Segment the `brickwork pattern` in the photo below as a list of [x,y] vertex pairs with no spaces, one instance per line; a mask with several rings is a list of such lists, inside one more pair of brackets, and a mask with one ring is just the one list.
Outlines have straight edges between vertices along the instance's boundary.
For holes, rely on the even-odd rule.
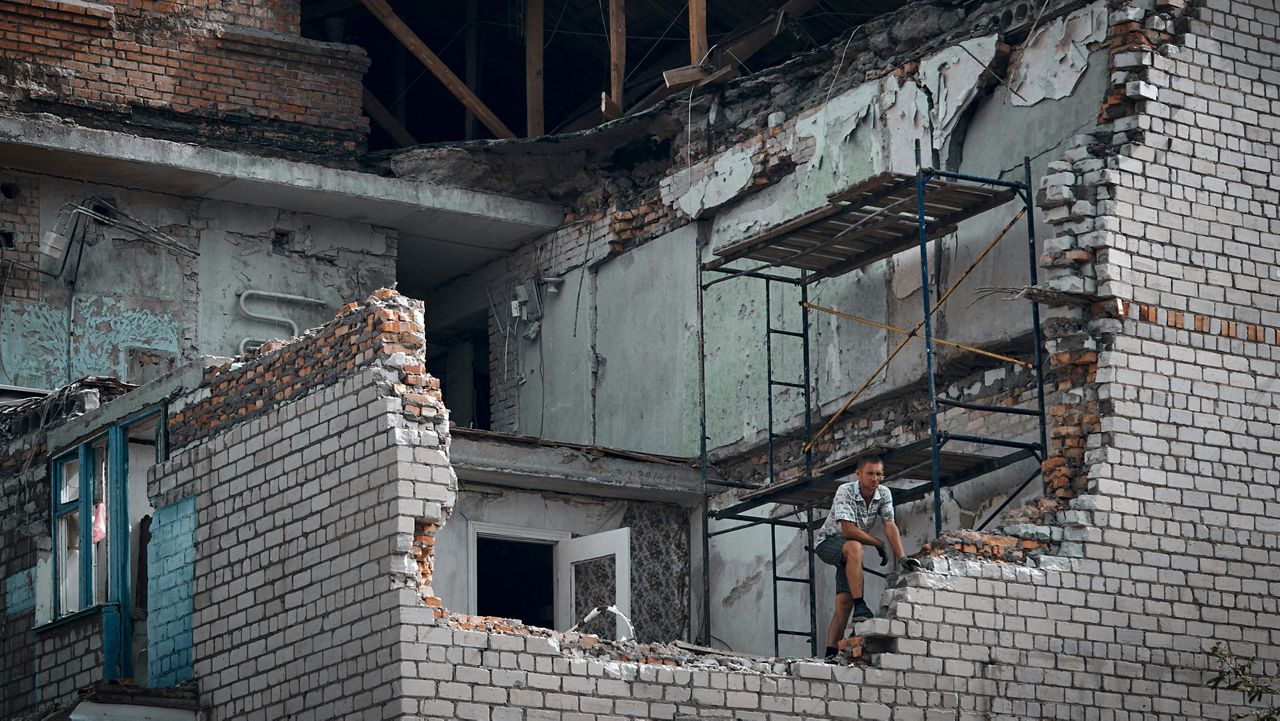
[[[62,690],[76,687],[71,683],[61,684],[62,679],[74,677],[91,668],[99,678],[101,665],[82,668],[80,659],[63,647],[87,649],[79,624],[97,622],[85,621],[48,631],[39,637],[34,634],[35,616],[34,598],[20,604],[21,584],[9,585],[10,580],[27,576],[34,584],[38,559],[49,552],[50,492],[47,470],[46,430],[62,420],[86,413],[123,390],[115,384],[97,388],[78,385],[44,400],[6,408],[0,415],[0,579],[5,579],[3,608],[21,609],[0,617],[0,669],[0,717],[10,717],[41,699],[56,699]],[[58,682],[36,686],[36,678],[57,678]]]
[[265,343],[256,354],[237,360],[238,368],[230,372],[230,364],[207,370],[204,387],[198,392],[171,405],[173,412],[167,420],[171,447],[178,448],[271,409],[275,405],[299,398],[313,388],[375,361],[392,363],[400,372],[396,390],[404,400],[404,413],[419,416],[440,404],[439,381],[427,375],[421,357],[425,350],[421,312],[403,303],[382,303],[396,296],[392,291],[380,290],[362,306],[353,302],[343,307],[336,319],[291,341]]
[[1277,161],[1275,121],[1253,109],[1267,107],[1278,94],[1273,62],[1280,49],[1280,13],[1262,0],[1206,0],[1183,16],[1184,2],[1161,0],[1153,8],[1113,2],[1111,36],[1123,102],[1102,101],[1104,126],[1077,139],[1041,194],[1060,234],[1046,250],[1050,290],[1065,308],[1048,322],[1058,395],[1048,476],[1051,499],[1004,525],[1005,536],[951,536],[934,545],[922,571],[897,578],[889,599],[889,617],[857,626],[863,668],[800,663],[732,670],[636,663],[622,654],[594,655],[577,638],[514,637],[495,628],[419,628],[426,659],[418,665],[423,716],[442,718],[742,718],[1019,719],[1023,718],[1180,719],[1224,718],[1247,704],[1241,693],[1210,689],[1209,647],[1222,640],[1239,654],[1261,658],[1258,670],[1274,674],[1280,666],[1280,523],[1280,447],[1276,439],[1276,326],[1280,288],[1274,219],[1280,194],[1268,183]]
[[192,629],[196,516],[195,499],[186,499],[174,504],[156,509],[151,526],[151,539],[147,548],[147,665],[148,685],[155,687],[169,687],[192,678]]
[[[361,109],[361,78],[369,62],[363,49],[299,38],[299,5],[295,2],[248,3],[168,2],[157,4],[128,1],[97,3],[68,0],[3,0],[0,11],[9,21],[0,33],[0,92],[35,105],[74,107],[125,114],[158,111],[199,118],[229,120],[236,129],[201,128],[206,135],[229,134],[320,149],[355,151],[369,129]],[[251,127],[248,120],[279,121],[279,127]]]
[[35,678],[40,682],[36,693],[38,702],[49,703],[72,698],[77,690],[102,679],[103,658],[102,653],[102,615],[90,614],[38,636],[36,642]]
[[[194,675],[215,718],[367,719],[384,709],[388,718],[398,717],[400,686],[395,660],[402,656],[400,630],[392,618],[416,613],[429,617],[430,557],[434,529],[453,505],[456,482],[442,449],[447,441],[447,417],[434,381],[423,370],[425,347],[421,305],[381,290],[362,305],[350,304],[332,323],[287,345],[274,344],[243,364],[211,372],[206,386],[177,404],[169,426],[184,439],[157,469],[148,491],[164,505],[190,494],[197,505],[192,630]],[[261,395],[273,380],[280,396]]]

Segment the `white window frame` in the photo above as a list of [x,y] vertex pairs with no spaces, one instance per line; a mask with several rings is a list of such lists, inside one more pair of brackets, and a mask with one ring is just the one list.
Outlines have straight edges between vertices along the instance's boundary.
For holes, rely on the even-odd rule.
[[555,559],[556,583],[556,623],[559,630],[566,630],[582,620],[573,616],[574,563],[612,556],[615,560],[615,586],[614,590],[615,606],[627,621],[615,616],[615,639],[621,640],[629,638],[634,634],[629,622],[631,611],[631,585],[630,526],[578,537],[565,542],[562,548],[558,548]]
[[[468,521],[468,555],[466,614],[476,615],[478,606],[477,569],[477,539],[481,537],[527,542],[541,543],[552,546],[553,556],[552,566],[553,574],[552,582],[554,604],[559,604],[554,571],[559,556],[558,543],[572,538],[572,534],[567,531],[532,528],[505,524],[475,521]],[[559,618],[559,607],[553,609],[553,618]]]

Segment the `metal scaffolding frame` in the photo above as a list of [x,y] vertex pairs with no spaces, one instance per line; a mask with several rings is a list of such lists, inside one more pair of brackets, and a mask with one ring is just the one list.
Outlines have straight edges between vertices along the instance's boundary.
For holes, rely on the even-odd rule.
[[[700,422],[700,457],[704,489],[702,549],[704,564],[700,643],[711,644],[710,538],[762,525],[770,526],[775,655],[784,636],[808,637],[814,656],[819,646],[814,560],[815,511],[856,463],[855,456],[814,468],[813,446],[912,338],[923,337],[929,406],[929,437],[886,452],[886,484],[900,478],[919,478],[924,482],[906,489],[892,488],[896,504],[932,496],[936,534],[942,533],[942,488],[957,485],[1031,457],[1043,462],[1047,445],[1042,338],[1038,303],[1030,300],[1034,361],[1029,363],[934,337],[932,316],[982,259],[1025,214],[1030,285],[1038,283],[1030,159],[1023,159],[1024,180],[1009,181],[923,167],[917,141],[915,175],[885,173],[830,196],[828,205],[757,235],[713,251],[719,257],[699,264],[698,331]],[[763,281],[766,370],[766,423],[767,483],[744,494],[739,502],[714,512],[709,509],[710,487],[731,485],[708,479],[705,294],[710,287],[740,278]],[[810,365],[810,312],[816,310],[904,334],[903,342],[815,435],[814,430],[814,385]],[[809,304],[809,285],[885,259],[914,246],[920,250],[923,320],[910,331]],[[934,345],[946,344],[1034,369],[1038,405],[1033,409],[968,403],[938,397]],[[928,242],[953,232],[961,221],[1002,206],[1018,198],[1024,207],[937,302],[933,301],[929,270]],[[1039,427],[1038,443],[950,432],[938,426],[942,407],[1036,417]],[[779,482],[778,434],[774,394],[778,388],[802,391],[804,445],[798,476]],[[778,572],[777,529],[782,526],[806,533],[807,575],[786,577]],[[778,597],[781,584],[807,585],[810,621],[808,631],[784,627],[779,616]],[[797,286],[800,296],[800,329],[773,326],[775,285]],[[802,343],[803,367],[800,382],[777,378],[773,354],[775,339]],[[959,453],[944,450],[951,441],[1011,450],[1000,457]],[[984,527],[1039,475],[1038,466],[979,527]],[[749,512],[769,503],[791,505],[793,510],[778,516],[753,515]],[[710,531],[711,519],[740,521],[732,527]],[[760,262],[751,268],[731,268],[729,264],[746,259]],[[774,271],[780,266],[800,270],[794,278]]]

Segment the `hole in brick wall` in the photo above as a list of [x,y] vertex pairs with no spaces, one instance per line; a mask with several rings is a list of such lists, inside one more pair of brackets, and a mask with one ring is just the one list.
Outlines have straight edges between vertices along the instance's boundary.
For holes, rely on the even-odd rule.
[[[85,205],[88,209],[101,216],[111,219],[115,219],[117,215],[116,203],[114,198],[91,198],[86,201]],[[101,224],[102,221],[95,220],[94,222]]]
[[20,193],[20,189],[18,185],[14,183],[0,183],[0,196],[7,200],[12,200],[18,197]]
[[282,230],[274,230],[272,233],[272,244],[275,249],[286,249],[292,243],[293,235],[292,231]]
[[16,233],[12,231],[0,231],[0,249],[11,250],[16,248]]

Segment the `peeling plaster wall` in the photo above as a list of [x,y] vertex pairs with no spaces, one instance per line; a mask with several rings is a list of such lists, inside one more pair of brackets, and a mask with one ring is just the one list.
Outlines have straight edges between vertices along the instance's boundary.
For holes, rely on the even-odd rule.
[[[917,75],[902,81],[896,74],[854,88],[795,122],[796,138],[814,137],[814,156],[781,181],[721,210],[713,219],[712,248],[742,239],[823,205],[828,194],[884,170],[915,172],[913,143],[917,138],[936,151],[946,165],[963,171],[1021,180],[1023,156],[1033,157],[1033,179],[1042,175],[1050,159],[1056,158],[1070,138],[1091,125],[1106,87],[1107,58],[1098,51],[1087,66],[1058,70],[1043,52],[1013,57],[1011,71],[1032,64],[1024,73],[1079,73],[1071,82],[1072,94],[1026,107],[1013,105],[1003,85],[990,92],[979,89],[992,81],[977,58],[989,63],[995,55],[996,35],[972,40],[922,59]],[[708,296],[709,378],[735,379],[721,395],[708,385],[711,446],[758,440],[766,422],[763,395],[762,291],[758,281],[742,280],[724,284]],[[1026,233],[1020,224],[988,256],[938,316],[938,336],[977,345],[1008,343],[1030,332],[1030,315],[1024,303],[1010,303],[980,292],[982,287],[1020,287],[1028,283]],[[817,285],[812,302],[905,327],[913,327],[921,316],[919,253],[913,249],[864,269]],[[831,412],[899,342],[900,336],[815,313],[819,338],[813,360],[818,377],[818,401]],[[964,223],[957,233],[932,244],[930,273],[935,289],[950,286],[978,253],[1016,213],[1016,203]],[[924,371],[922,350],[910,348],[879,376],[864,398],[870,401],[919,379]],[[1104,4],[1096,3],[1061,22],[1036,31],[1034,38],[1051,37],[1095,21]],[[776,393],[776,416],[787,419],[803,409],[797,393]],[[780,305],[791,312],[789,327],[799,328],[793,298],[784,289]],[[797,368],[785,347],[775,349],[775,360]],[[1072,41],[1074,49],[1099,37],[1092,32]],[[932,255],[943,252],[941,277]],[[1047,224],[1037,222],[1038,238],[1047,236]]]
[[[594,268],[578,268],[565,273],[556,293],[541,285],[542,318],[534,324],[523,322],[510,326],[510,340],[503,339],[491,351],[499,356],[497,372],[517,373],[519,433],[561,440],[640,450],[653,453],[689,456],[697,453],[697,409],[696,304],[696,225],[689,225]],[[518,353],[518,358],[503,360],[506,353]]]
[[595,392],[596,443],[609,447],[630,448],[642,444],[648,452],[689,456],[697,453],[698,418],[689,410],[697,408],[695,265],[696,225],[690,225],[601,266],[597,274],[595,344],[600,363]]
[[[0,203],[0,230],[14,233],[15,249],[4,251],[4,259],[17,261],[4,280],[0,312],[0,383],[49,388],[86,375],[109,375],[132,381],[147,380],[201,354],[233,355],[244,337],[263,340],[291,335],[286,326],[247,318],[237,306],[238,293],[251,289],[311,297],[323,302],[316,304],[255,300],[249,306],[256,312],[290,317],[303,329],[321,324],[343,301],[390,283],[395,274],[395,232],[361,224],[225,202],[192,199],[0,170],[0,178],[17,188],[17,197]],[[82,255],[76,242],[70,248],[66,273],[52,279],[23,268],[37,262],[41,235],[55,227],[69,228],[63,205],[96,196],[200,251],[199,258],[189,259],[107,226],[90,223]],[[76,276],[74,294],[69,281]]]
[[[767,127],[756,136],[694,159],[691,167],[678,149],[667,176],[657,185],[655,203],[705,229],[682,237],[671,231],[636,240],[626,232],[632,211],[586,214],[573,221],[590,229],[549,235],[521,254],[476,273],[493,297],[498,316],[492,342],[494,428],[575,441],[589,440],[641,451],[696,454],[696,350],[691,325],[664,319],[667,312],[696,319],[696,282],[689,281],[682,257],[701,242],[704,261],[712,250],[823,206],[829,194],[885,170],[914,171],[914,141],[923,140],[927,162],[952,169],[1021,179],[1023,156],[1031,156],[1033,176],[1038,178],[1071,137],[1093,122],[1106,86],[1107,59],[1096,50],[1105,4],[1099,1],[1033,29],[1029,49],[1015,48],[1007,58],[999,34],[982,35],[940,49],[884,75],[835,92],[817,106],[789,117],[785,105],[769,114]],[[712,448],[759,444],[766,424],[763,292],[758,281],[737,280],[716,286],[706,295],[708,422]],[[1025,345],[1031,324],[1027,304],[978,293],[982,286],[1021,287],[1029,281],[1025,228],[1017,225],[938,316],[939,336],[978,345]],[[919,255],[915,250],[814,286],[812,302],[912,328],[921,315]],[[897,335],[814,313],[815,345],[811,360],[822,412],[831,413],[899,342]],[[962,225],[957,233],[934,243],[929,272],[936,288],[949,285],[1016,212],[1012,204]],[[544,298],[548,306],[574,305],[572,315],[550,307],[535,339],[522,339],[506,325],[505,301],[525,278],[546,275],[564,277],[561,294]],[[919,382],[924,370],[921,350],[911,347],[873,381],[865,402],[890,397]],[[793,329],[800,326],[794,291],[778,288],[773,299],[774,324]],[[788,428],[799,427],[800,394],[780,389],[775,396],[775,416]],[[1021,94],[1034,103],[1020,105],[999,78],[1037,78],[1054,75],[1052,84]],[[773,350],[779,373],[798,375],[800,348],[781,339]],[[622,323],[604,318],[609,302],[639,290],[642,282],[663,302],[618,303]],[[590,349],[577,341],[586,320],[595,323]],[[732,104],[701,113],[734,115]],[[580,333],[566,345],[570,318]],[[653,393],[655,379],[676,392]],[[548,421],[564,409],[573,421]],[[628,373],[618,373],[619,357],[625,358]],[[578,268],[588,273],[579,293]],[[683,440],[676,443],[674,426],[681,424]],[[1047,226],[1037,221],[1038,236],[1047,235]],[[1059,65],[1063,52],[1075,59]],[[627,403],[607,408],[613,398]]]
[[581,268],[566,274],[557,292],[548,292],[547,287],[541,287],[542,320],[513,326],[514,343],[519,352],[520,426],[522,433],[580,443],[592,443],[594,432],[593,383],[595,315],[595,274]]

